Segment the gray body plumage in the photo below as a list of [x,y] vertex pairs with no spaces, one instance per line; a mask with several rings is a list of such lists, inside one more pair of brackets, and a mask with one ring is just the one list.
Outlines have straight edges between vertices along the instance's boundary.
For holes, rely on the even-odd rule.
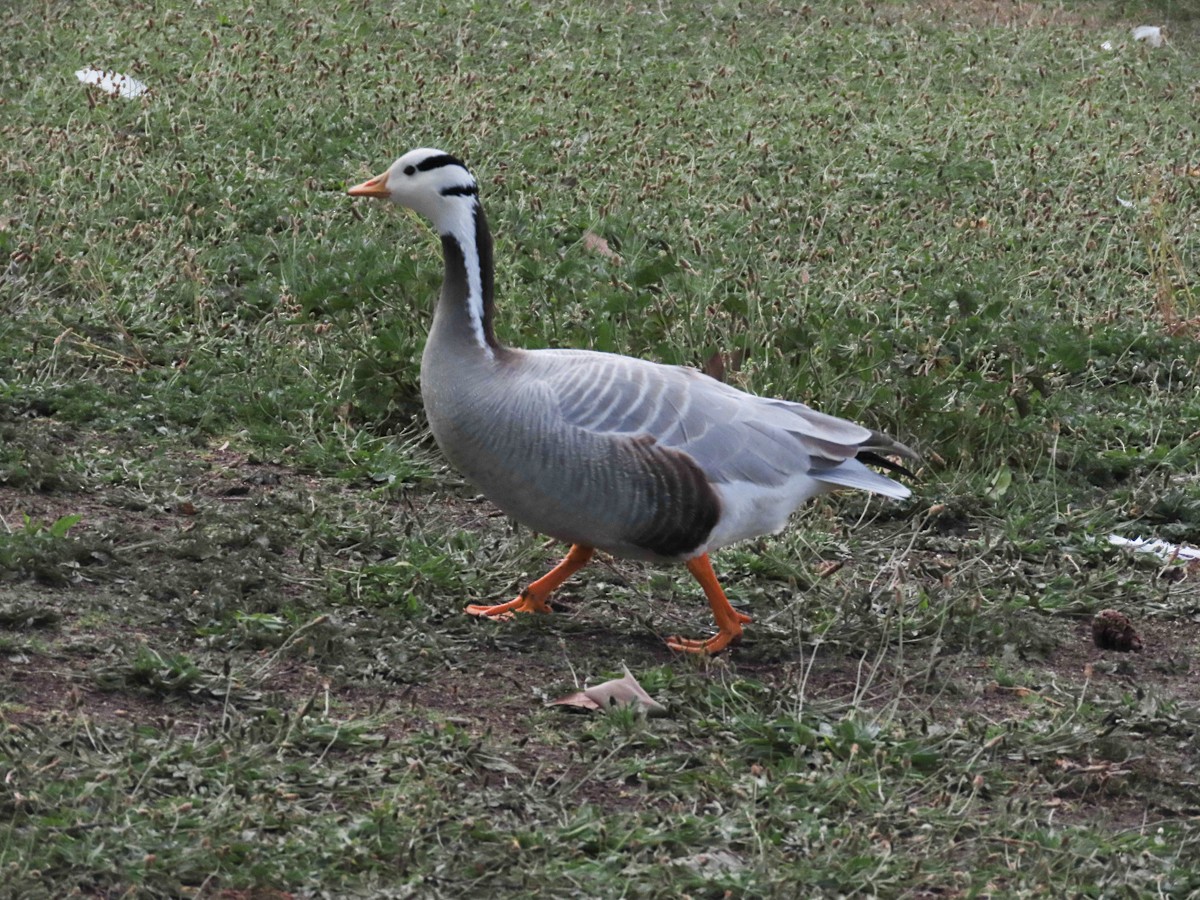
[[743,393],[692,369],[661,365],[618,355],[572,350],[504,350],[491,359],[477,357],[468,364],[441,339],[435,326],[422,361],[422,389],[431,429],[448,460],[505,512],[530,527],[564,541],[597,547],[618,555],[645,559],[686,558],[747,537],[782,529],[789,514],[810,497],[838,486],[858,487],[903,498],[908,489],[868,469],[853,456],[870,443],[885,453],[898,450],[866,429],[795,404],[768,400]]

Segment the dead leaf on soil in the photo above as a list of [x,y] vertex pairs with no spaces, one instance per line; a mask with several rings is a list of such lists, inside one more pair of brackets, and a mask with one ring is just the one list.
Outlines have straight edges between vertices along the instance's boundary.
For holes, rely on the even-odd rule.
[[817,569],[817,577],[821,579],[828,578],[843,568],[845,564],[844,561],[836,560],[828,560],[821,563]]
[[552,701],[548,705],[558,705],[570,708],[589,710],[598,710],[613,707],[633,707],[649,716],[666,716],[667,708],[653,699],[640,685],[627,667],[623,667],[625,675],[621,678],[614,679]]
[[723,850],[709,851],[675,859],[671,861],[673,865],[687,868],[707,878],[711,878],[744,870],[746,866],[745,860],[731,852]]
[[1130,774],[1131,770],[1120,762],[1105,761],[1097,763],[1081,763],[1065,757],[1056,759],[1055,766],[1063,772],[1073,775],[1098,776],[1104,780]]
[[606,239],[590,230],[583,233],[582,242],[585,250],[596,253],[601,256],[620,265],[621,261],[620,256],[611,249]]

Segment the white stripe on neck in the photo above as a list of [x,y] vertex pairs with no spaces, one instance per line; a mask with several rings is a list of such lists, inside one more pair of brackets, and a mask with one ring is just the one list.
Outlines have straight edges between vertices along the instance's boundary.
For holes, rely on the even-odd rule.
[[437,223],[438,230],[441,235],[453,237],[461,249],[467,281],[467,294],[466,303],[473,333],[478,343],[490,358],[494,357],[493,349],[486,339],[484,327],[484,304],[481,265],[477,243],[475,210],[479,202],[475,196],[447,196]]

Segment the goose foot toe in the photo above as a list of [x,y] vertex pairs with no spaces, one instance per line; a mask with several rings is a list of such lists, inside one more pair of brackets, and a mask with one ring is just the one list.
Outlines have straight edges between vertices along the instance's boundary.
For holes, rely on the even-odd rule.
[[511,619],[515,613],[551,613],[552,609],[543,597],[525,590],[515,599],[505,603],[494,605],[487,605],[473,604],[467,606],[464,611],[468,614],[476,616],[489,618],[500,621]]
[[[707,639],[690,639],[678,637],[671,637],[666,642],[668,649],[677,652],[714,655],[724,650],[732,644],[740,640],[741,632],[740,628],[735,632],[722,629],[718,633]],[[740,621],[749,621],[748,616]]]

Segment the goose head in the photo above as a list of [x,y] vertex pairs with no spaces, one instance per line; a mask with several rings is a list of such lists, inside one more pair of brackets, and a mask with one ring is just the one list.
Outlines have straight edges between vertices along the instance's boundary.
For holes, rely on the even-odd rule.
[[477,205],[478,188],[475,179],[459,159],[443,151],[430,148],[417,148],[403,155],[381,174],[349,189],[349,195],[381,198],[410,209],[431,220],[441,234],[452,234],[472,219]]

